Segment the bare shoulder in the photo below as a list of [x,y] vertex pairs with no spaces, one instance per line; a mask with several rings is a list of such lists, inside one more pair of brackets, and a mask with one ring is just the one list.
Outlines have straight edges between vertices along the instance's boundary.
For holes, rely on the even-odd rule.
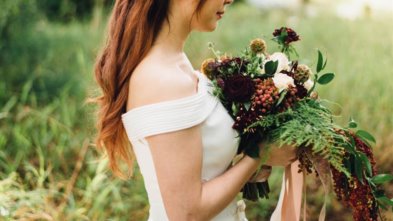
[[197,80],[194,74],[186,72],[174,64],[168,64],[158,61],[157,58],[146,58],[139,64],[132,74],[129,85],[129,94],[127,108],[128,110],[133,108],[149,104],[165,101],[177,99],[195,94],[197,90]]

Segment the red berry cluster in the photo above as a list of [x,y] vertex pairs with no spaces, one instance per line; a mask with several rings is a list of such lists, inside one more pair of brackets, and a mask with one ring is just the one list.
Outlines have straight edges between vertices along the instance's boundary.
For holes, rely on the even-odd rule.
[[256,91],[254,96],[253,97],[252,102],[252,106],[259,115],[266,115],[266,114],[271,112],[274,108],[274,106],[279,98],[279,92],[277,88],[276,88],[272,79],[260,80],[262,79],[257,79],[255,80],[256,86]]
[[236,116],[235,121],[233,128],[242,131],[250,125],[255,122],[259,120],[264,116],[274,111],[274,107],[277,102],[279,98],[279,93],[277,88],[276,88],[272,79],[267,79],[263,80],[259,79],[254,79],[255,87],[255,92],[251,99],[251,105],[249,110],[246,109],[243,104],[240,104],[240,109]]
[[298,91],[297,87],[294,87],[290,85],[288,88],[288,91],[284,98],[282,102],[278,107],[278,112],[283,112],[292,107],[293,107],[294,104],[300,100],[300,99],[298,96]]
[[[350,175],[353,177],[349,181],[345,174],[336,170],[335,168],[331,167],[333,180],[334,190],[336,194],[338,199],[344,202],[344,204],[351,207],[354,213],[352,213],[354,221],[377,221],[378,213],[378,206],[376,201],[372,193],[371,187],[365,182],[361,182],[354,173]],[[349,135],[354,138],[357,150],[366,154],[369,159],[372,166],[374,176],[376,174],[375,161],[372,153],[370,147],[366,144],[360,139],[355,136],[354,134]],[[347,159],[352,160],[348,152],[345,154]]]

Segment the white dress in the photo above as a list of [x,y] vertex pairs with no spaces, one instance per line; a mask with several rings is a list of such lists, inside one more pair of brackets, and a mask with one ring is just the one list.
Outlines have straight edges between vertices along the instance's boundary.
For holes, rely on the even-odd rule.
[[[198,79],[198,90],[196,94],[182,98],[143,106],[135,108],[122,115],[122,121],[129,139],[132,144],[141,173],[144,179],[145,188],[147,192],[150,208],[148,221],[167,221],[168,219],[163,202],[150,149],[148,143],[145,138],[149,136],[185,129],[196,125],[201,124],[203,151],[202,174],[201,180],[206,181],[214,178],[225,172],[231,164],[233,158],[236,154],[240,139],[239,140],[237,130],[231,129],[234,122],[218,99],[212,95],[212,89],[210,80],[200,72],[196,72]],[[296,162],[286,168],[284,173],[280,196],[277,206],[269,221],[281,221],[285,219],[281,216],[290,217],[291,221],[295,221],[300,220],[300,214],[302,194],[303,178],[302,174],[297,173],[298,162]],[[247,221],[244,213],[245,205],[243,201],[238,201],[238,203],[235,198],[225,209],[212,219],[214,221]]]
[[[199,72],[196,72],[198,79],[198,86],[197,93],[193,95],[178,99],[151,104],[135,108],[122,115],[122,120],[129,139],[132,145],[142,176],[143,176],[150,206],[149,217],[148,221],[164,221],[168,220],[160,190],[152,157],[148,143],[145,138],[149,136],[180,130],[201,124],[202,139],[203,147],[202,181],[213,179],[226,171],[230,165],[233,158],[236,154],[239,142],[238,133],[232,128],[233,120],[218,99],[211,94],[212,90],[209,79]],[[239,221],[244,214],[239,211],[235,198],[226,208],[213,219],[215,221]]]

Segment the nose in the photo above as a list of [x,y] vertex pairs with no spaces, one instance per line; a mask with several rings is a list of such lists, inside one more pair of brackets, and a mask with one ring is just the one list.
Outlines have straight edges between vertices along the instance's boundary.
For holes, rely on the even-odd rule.
[[233,3],[234,0],[225,0],[224,3],[224,5],[228,5]]

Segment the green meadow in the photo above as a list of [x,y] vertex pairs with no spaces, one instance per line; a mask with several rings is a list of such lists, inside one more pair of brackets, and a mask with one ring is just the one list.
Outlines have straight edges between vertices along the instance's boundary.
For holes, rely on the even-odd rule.
[[[143,185],[143,180],[138,171],[132,179],[125,181],[113,177],[107,167],[107,163],[93,146],[95,131],[95,105],[87,102],[87,98],[98,95],[100,91],[94,81],[93,68],[96,56],[105,41],[107,13],[99,7],[94,10],[91,17],[80,19],[72,19],[66,22],[55,21],[42,15],[35,5],[24,5],[18,0],[0,4],[0,171],[0,220],[146,220],[149,207]],[[365,17],[352,21],[338,18],[328,11],[323,10],[316,16],[307,16],[304,11],[273,10],[266,12],[241,3],[232,5],[214,33],[193,33],[186,45],[186,53],[197,70],[203,60],[214,55],[208,50],[208,42],[213,42],[218,50],[234,55],[244,49],[253,38],[259,37],[267,40],[269,53],[279,50],[271,39],[274,28],[289,26],[297,31],[302,40],[294,45],[300,54],[300,61],[315,69],[318,49],[322,51],[328,59],[327,70],[336,73],[336,77],[330,85],[317,87],[319,95],[336,114],[335,120],[345,127],[350,117],[357,121],[360,127],[372,133],[377,139],[374,151],[379,172],[393,173],[393,67],[393,15],[382,18]],[[249,220],[267,220],[277,201],[281,183],[282,169],[276,168],[270,179],[272,192],[270,199],[246,204]],[[307,199],[307,212],[315,221],[322,204],[323,194],[317,177],[311,174],[308,178]],[[332,194],[328,201],[327,220],[351,220],[350,210],[342,207]],[[385,187],[389,196],[393,198],[393,182]],[[382,212],[388,221],[393,219],[392,211]]]

